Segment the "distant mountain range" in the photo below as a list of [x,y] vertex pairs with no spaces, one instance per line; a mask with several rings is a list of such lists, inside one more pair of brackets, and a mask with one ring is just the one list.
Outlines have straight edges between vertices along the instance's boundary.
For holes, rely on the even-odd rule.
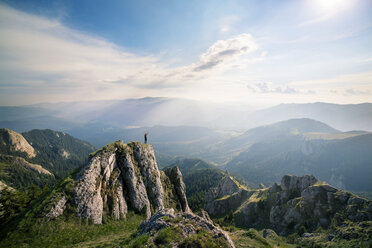
[[[312,174],[340,188],[359,191],[372,191],[372,185],[371,177],[372,173],[372,134],[367,132],[340,132],[322,123],[308,119],[297,119],[278,123],[271,125],[250,130],[243,134],[226,142],[230,148],[235,148],[239,146],[245,148],[241,152],[227,163],[226,167],[230,172],[241,176],[246,180],[255,184],[264,183],[268,185],[274,182],[278,182],[283,174],[293,174],[297,175],[308,174]],[[236,146],[231,146],[236,141]]]
[[101,101],[56,103],[47,103],[34,105],[14,107],[0,107],[0,126],[21,132],[39,128],[40,129],[48,128],[60,131],[72,130],[76,128],[95,128],[101,129],[137,127],[150,127],[158,125],[165,126],[199,126],[222,129],[230,129],[244,131],[256,127],[295,118],[308,118],[317,120],[328,124],[335,128],[343,131],[358,130],[372,131],[372,103],[354,104],[345,105],[326,103],[291,104],[284,104],[261,110],[257,110],[247,106],[214,104],[191,100],[172,98],[142,98],[138,99]]
[[[0,126],[21,132],[36,128],[48,128],[62,131],[80,139],[85,140],[98,147],[119,139],[125,142],[134,141],[142,141],[144,132],[149,132],[149,141],[154,147],[160,168],[174,164],[177,159],[188,158],[198,158],[209,161],[245,178],[249,182],[256,184],[263,183],[269,184],[279,180],[286,173],[302,174],[312,173],[319,178],[339,187],[354,190],[372,190],[371,180],[366,175],[370,174],[371,161],[369,148],[372,144],[369,137],[372,129],[372,103],[342,105],[325,103],[293,104],[284,104],[262,110],[253,111],[247,107],[223,106],[182,99],[166,98],[144,98],[140,99],[63,103],[51,104],[47,103],[29,106],[11,107],[0,107]],[[24,133],[26,139],[41,136]],[[352,168],[357,169],[351,173]]]

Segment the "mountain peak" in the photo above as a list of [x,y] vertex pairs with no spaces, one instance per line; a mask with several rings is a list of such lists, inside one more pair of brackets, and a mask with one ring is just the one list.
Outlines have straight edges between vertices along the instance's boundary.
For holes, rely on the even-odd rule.
[[36,155],[35,149],[32,147],[22,135],[16,132],[9,129],[3,128],[4,129],[0,129],[0,145],[5,146],[7,146],[10,150],[15,151],[24,152],[31,158],[35,157]]
[[91,220],[96,224],[101,224],[103,220],[106,216],[112,216],[116,219],[125,218],[130,209],[137,213],[143,213],[149,218],[154,212],[168,207],[177,209],[181,211],[190,211],[188,205],[182,175],[177,167],[170,168],[169,171],[159,172],[152,145],[135,142],[130,142],[125,144],[120,140],[105,146],[101,149],[90,155],[90,161],[69,182],[69,191],[66,192],[65,188],[59,188],[59,197],[54,197],[48,205],[52,206],[46,216],[55,218],[62,214],[67,205],[71,206],[79,217]]

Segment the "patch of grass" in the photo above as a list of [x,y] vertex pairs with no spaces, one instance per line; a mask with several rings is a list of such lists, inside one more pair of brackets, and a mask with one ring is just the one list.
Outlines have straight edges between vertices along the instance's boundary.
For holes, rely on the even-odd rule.
[[365,221],[356,223],[349,221],[345,221],[346,226],[334,226],[330,229],[326,230],[317,230],[315,237],[303,238],[298,238],[294,241],[299,245],[305,247],[330,247],[334,248],[339,247],[351,248],[353,247],[368,248],[372,247],[372,221]]
[[290,244],[288,244],[282,237],[268,238],[263,238],[262,233],[262,231],[258,231],[254,229],[248,229],[250,230],[242,229],[235,229],[231,232],[229,232],[229,235],[232,240],[237,248],[271,248],[278,247],[289,248],[293,248],[297,246]]
[[96,151],[89,154],[89,158],[91,158],[97,155],[98,154],[103,154],[107,152],[114,152],[116,149],[118,145],[119,147],[122,143],[122,141],[120,140],[113,142],[106,145],[100,149],[99,149]]
[[131,234],[135,233],[139,225],[144,219],[144,217],[130,213],[128,215],[126,220],[114,221],[110,221],[102,225],[94,225],[85,220],[80,219],[77,217],[70,217],[67,221],[65,218],[61,217],[51,221],[46,221],[39,219],[33,220],[36,222],[29,226],[20,226],[20,228],[7,234],[6,238],[0,241],[0,247],[8,248],[17,247],[117,247],[124,243]]
[[178,226],[175,226],[171,227],[165,228],[159,231],[154,240],[154,242],[157,246],[162,247],[172,247],[172,242],[176,242],[181,240],[182,238],[181,232],[182,232],[181,228]]
[[128,239],[129,243],[128,244],[124,243],[125,247],[136,248],[150,247],[149,246],[148,242],[149,240],[149,235],[144,234],[139,236],[138,236],[133,239]]
[[226,240],[221,237],[217,238],[213,238],[212,234],[209,233],[201,229],[198,233],[190,236],[185,239],[179,246],[181,248],[195,247],[202,248],[210,248],[214,247],[218,248],[229,247],[229,246]]

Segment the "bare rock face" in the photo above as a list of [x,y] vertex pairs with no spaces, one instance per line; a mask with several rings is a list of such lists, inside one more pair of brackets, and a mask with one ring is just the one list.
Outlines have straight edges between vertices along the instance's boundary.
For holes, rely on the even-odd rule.
[[[178,234],[178,239],[172,241],[171,247],[178,247],[184,245],[186,240],[190,237],[198,234],[202,229],[208,235],[216,242],[214,247],[235,247],[228,234],[220,228],[214,225],[210,219],[204,218],[195,214],[191,213],[177,213],[172,209],[162,209],[156,213],[148,220],[142,223],[139,228],[139,234],[148,234],[150,237],[147,244],[152,245],[156,244],[156,239],[157,235],[162,229],[167,228],[171,229]],[[196,245],[195,247],[201,247]]]
[[[73,205],[76,206],[76,214],[82,218],[90,219],[96,224],[101,224],[105,215],[113,216],[116,219],[125,218],[128,210],[132,210],[138,213],[143,213],[149,218],[153,212],[164,209],[170,201],[181,206],[181,210],[186,212],[190,211],[187,203],[185,187],[183,182],[181,173],[177,167],[169,168],[165,174],[163,171],[163,179],[158,168],[152,146],[138,142],[134,142],[123,144],[120,140],[106,146],[92,155],[88,164],[77,174],[75,186],[73,191],[74,197],[74,201]],[[176,193],[167,196],[167,202],[165,203],[164,185],[162,179],[168,182],[167,188],[169,188]]]
[[62,215],[66,207],[66,204],[67,200],[65,196],[62,196],[50,210],[46,215],[49,218],[56,218],[61,215]]
[[118,180],[116,178],[111,178],[112,170],[117,167],[115,151],[109,151],[107,152],[103,152],[91,159],[87,167],[82,170],[78,176],[78,182],[74,190],[75,200],[77,207],[77,215],[83,218],[90,219],[96,224],[101,224],[102,222],[104,199],[107,201],[107,195],[100,195],[105,192],[104,188],[112,185],[110,181]]
[[2,135],[2,140],[6,143],[2,145],[7,145],[9,146],[15,151],[25,152],[30,158],[32,158],[36,156],[36,152],[34,149],[27,141],[22,135],[14,131],[7,129],[0,129],[0,135]]
[[170,168],[168,168],[164,171],[166,175],[167,175],[171,182],[174,186],[175,191],[179,201],[180,201],[181,205],[181,210],[184,212],[191,212],[191,211],[188,205],[186,194],[186,187],[182,179],[182,175],[181,172],[177,166]]
[[318,182],[318,179],[311,175],[307,175],[300,177],[289,175],[284,175],[281,181],[281,186],[282,190],[289,190],[296,187],[300,192],[306,188]]
[[126,189],[125,195],[127,196],[128,202],[133,209],[138,212],[145,212],[148,218],[151,214],[150,205],[145,185],[142,178],[140,174],[139,168],[135,165],[130,153],[126,152],[122,155],[121,162],[121,166],[123,174],[122,175],[124,183],[124,189]]
[[204,208],[210,215],[214,216],[227,214],[228,212],[236,210],[252,193],[248,189],[243,186],[239,185],[239,184],[234,178],[227,174],[219,183],[217,187],[211,189],[206,193],[205,198],[205,204]]

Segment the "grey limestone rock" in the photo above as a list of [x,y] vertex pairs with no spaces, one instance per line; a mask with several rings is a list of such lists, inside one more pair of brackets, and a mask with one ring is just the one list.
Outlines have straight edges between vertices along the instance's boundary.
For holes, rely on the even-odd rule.
[[120,166],[125,187],[127,191],[127,197],[129,205],[136,211],[140,212],[144,211],[149,218],[151,215],[150,202],[147,193],[146,188],[143,181],[138,168],[135,164],[130,153],[126,151],[121,158],[120,162],[122,166]]
[[210,215],[214,216],[218,215],[222,215],[235,210],[248,198],[253,194],[253,191],[249,191],[243,187],[239,187],[237,181],[233,179],[230,175],[226,175],[219,183],[217,187],[211,189],[206,193],[205,198],[205,204],[204,208]]
[[300,192],[306,188],[318,182],[318,179],[311,175],[307,175],[300,177],[295,176],[291,175],[284,175],[281,181],[281,186],[282,190],[289,190],[296,187]]
[[127,204],[125,199],[124,196],[122,185],[123,185],[121,180],[120,183],[118,187],[116,189],[116,193],[115,191],[116,198],[114,199],[113,210],[113,214],[115,218],[115,219],[119,220],[122,216],[124,219],[126,215],[128,210]]
[[[207,203],[204,208],[212,215],[227,214],[232,209],[235,223],[238,226],[249,228],[271,228],[281,235],[285,235],[299,230],[302,226],[306,226],[308,231],[312,231],[319,227],[327,228],[333,219],[340,221],[350,220],[355,222],[368,220],[372,220],[372,203],[365,199],[335,188],[323,182],[321,182],[313,176],[307,175],[301,177],[286,175],[281,181],[281,185],[276,184],[266,189],[247,190],[245,191],[239,188],[230,195],[226,195],[218,199],[213,199],[222,190],[218,189],[213,189],[206,195]],[[239,198],[244,191],[245,198]],[[208,197],[212,198],[211,202]]]
[[203,218],[209,221],[210,222],[212,222],[212,220],[211,220],[209,215],[207,211],[206,213],[206,211],[202,209],[199,213],[198,215]]
[[46,215],[49,218],[56,218],[61,215],[63,214],[65,208],[66,208],[65,204],[66,205],[67,200],[65,196],[62,196],[55,204]]
[[156,212],[157,211],[164,208],[163,200],[164,196],[163,189],[160,178],[160,175],[154,154],[153,147],[149,145],[141,145],[141,143],[133,143],[133,148],[132,146],[134,157],[138,162],[138,166],[140,170],[146,189],[150,202],[154,207]]
[[[93,155],[89,162],[77,175],[74,190],[74,203],[76,207],[76,214],[82,218],[90,219],[96,224],[100,224],[105,214],[111,215],[116,219],[125,218],[128,210],[133,210],[138,213],[145,213],[148,219],[151,215],[151,211],[156,211],[164,209],[164,189],[162,183],[161,176],[156,161],[153,148],[151,145],[134,142],[123,144],[120,140],[104,147]],[[178,168],[174,167],[167,170],[167,175],[172,183],[169,184],[177,195],[173,201],[179,202],[182,207],[182,211],[189,212],[190,210],[187,202],[185,186],[182,179],[182,175]]]
[[91,159],[88,165],[82,170],[78,176],[77,184],[74,190],[74,196],[75,202],[77,206],[77,215],[83,218],[91,219],[94,224],[102,224],[103,204],[103,199],[101,195],[101,191],[103,184],[109,183],[109,179],[113,168],[116,167],[116,160],[114,151],[110,151],[102,154]]
[[187,212],[191,212],[191,211],[188,205],[186,194],[186,187],[182,179],[182,174],[178,167],[176,166],[175,166],[171,168],[168,168],[164,171],[166,175],[167,175],[171,182],[174,186],[178,199],[180,202],[182,211]]
[[[194,214],[190,212],[186,213],[175,213],[173,209],[162,209],[156,213],[149,219],[141,224],[139,228],[140,235],[145,233],[149,235],[151,239],[156,235],[158,231],[162,229],[167,227],[171,227],[176,225],[179,229],[183,238],[184,239],[191,235],[196,234],[202,229],[207,232],[211,234],[213,238],[221,238],[225,241],[228,246],[233,248],[235,247],[228,234],[220,228],[214,225],[210,219],[206,219],[200,216]],[[177,247],[184,240],[178,240],[173,244],[173,247]]]

